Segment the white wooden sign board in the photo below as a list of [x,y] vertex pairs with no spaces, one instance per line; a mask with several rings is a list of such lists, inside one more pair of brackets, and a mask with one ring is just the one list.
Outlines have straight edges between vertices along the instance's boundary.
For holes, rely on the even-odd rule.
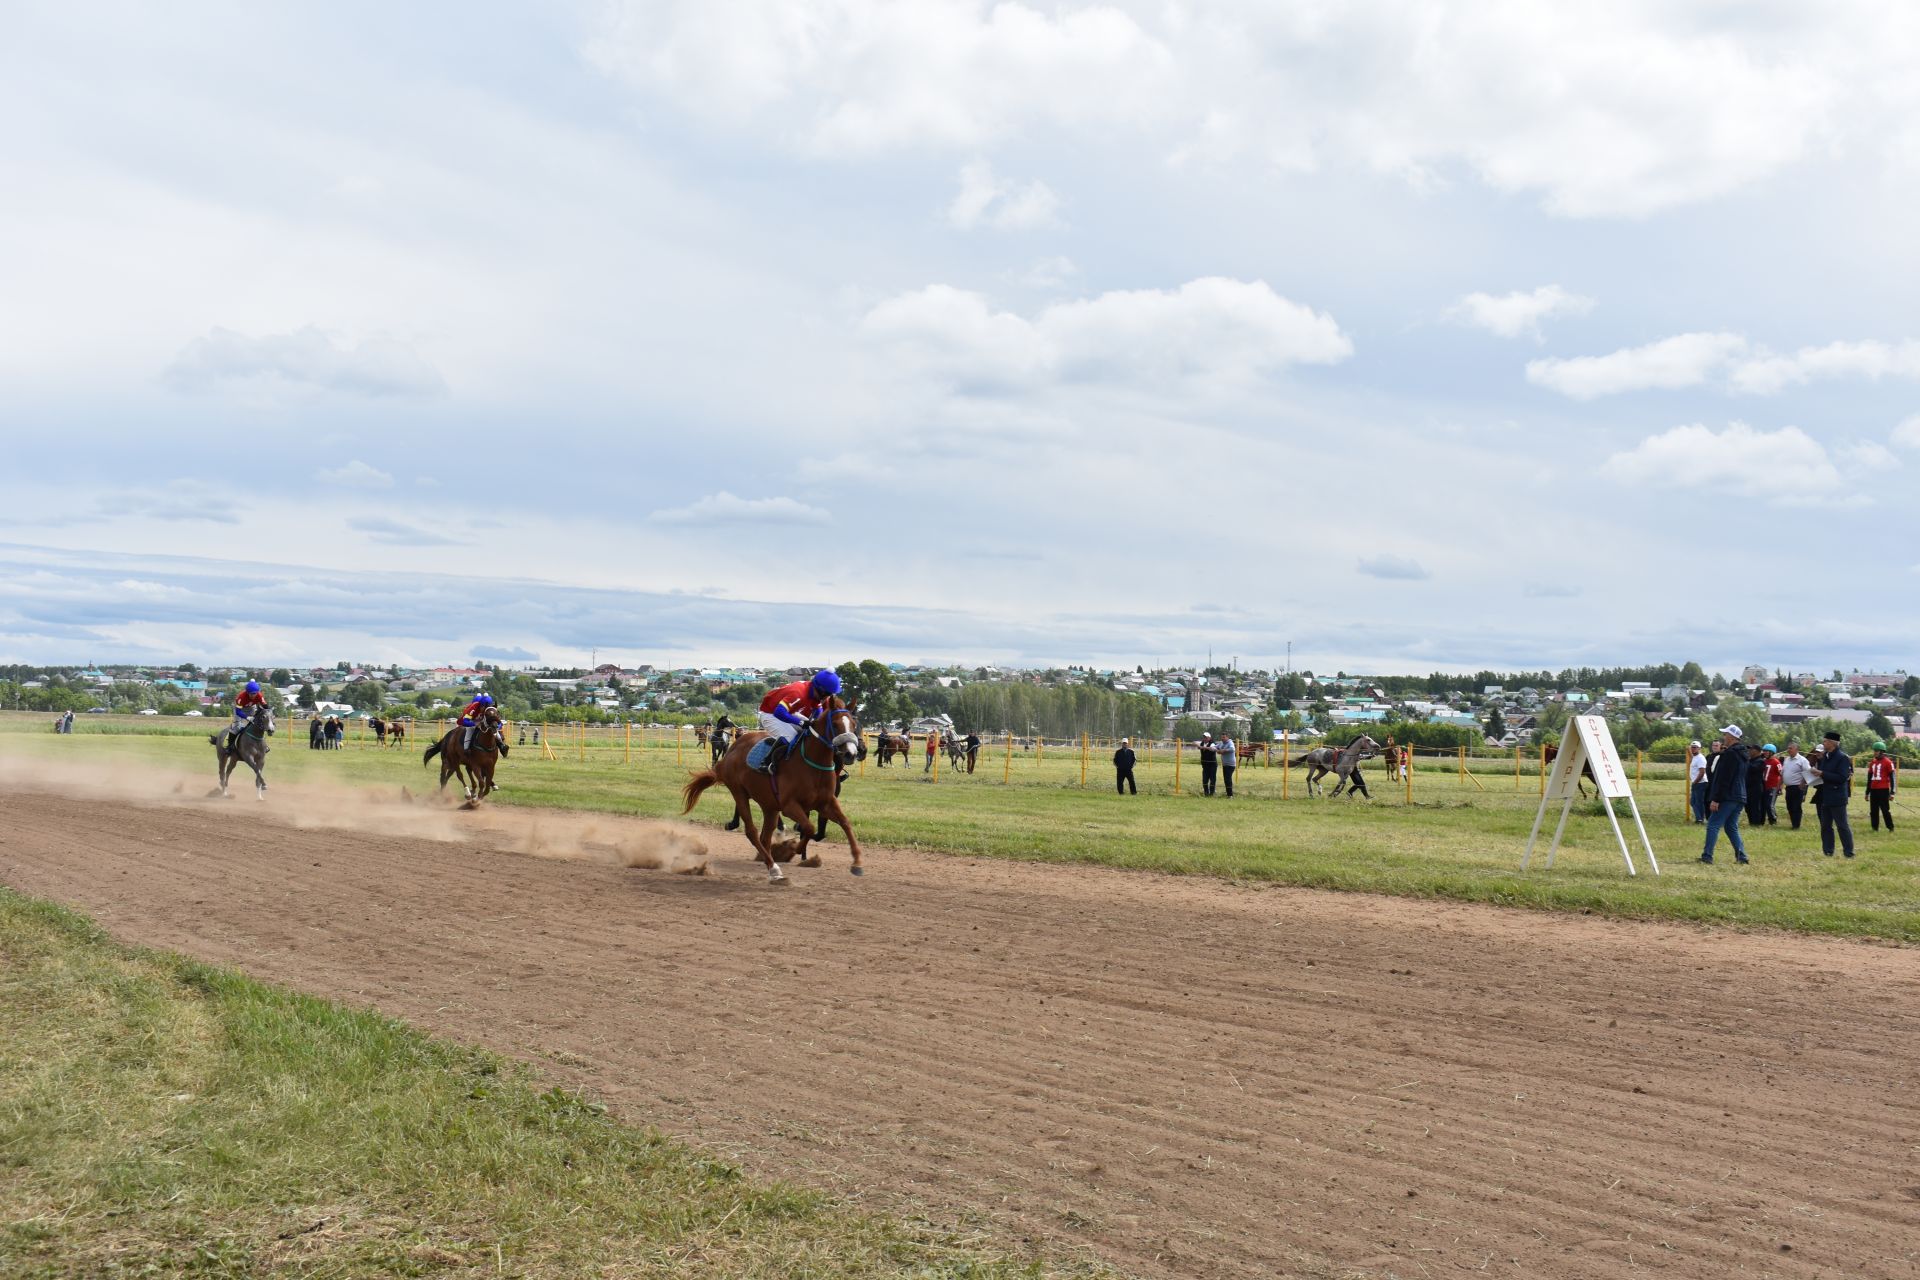
[[1563,739],[1523,857],[1522,870],[1526,870],[1549,806],[1557,800],[1562,802],[1562,809],[1547,856],[1547,867],[1551,870],[1585,768],[1590,765],[1629,874],[1636,875],[1634,860],[1611,802],[1615,798],[1626,798],[1648,862],[1654,873],[1659,874],[1658,864],[1604,716],[1584,715],[1573,718]]

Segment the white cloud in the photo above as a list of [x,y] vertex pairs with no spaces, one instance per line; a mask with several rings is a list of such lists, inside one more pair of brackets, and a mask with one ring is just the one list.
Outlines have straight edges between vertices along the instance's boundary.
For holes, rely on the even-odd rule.
[[1556,285],[1546,285],[1527,292],[1512,292],[1498,296],[1480,292],[1468,294],[1446,313],[1449,317],[1507,338],[1528,336],[1540,341],[1540,322],[1552,316],[1585,314],[1594,306],[1593,299],[1567,292]]
[[356,459],[337,468],[323,469],[316,474],[321,482],[349,487],[376,489],[392,488],[394,481],[391,475]]
[[1850,475],[1868,477],[1887,471],[1902,468],[1903,462],[1888,446],[1872,441],[1855,441],[1839,447],[1835,452],[1843,469]]
[[864,334],[930,374],[965,388],[990,389],[1065,381],[1163,384],[1190,377],[1237,383],[1276,373],[1292,365],[1334,363],[1351,356],[1354,346],[1331,317],[1278,295],[1265,283],[1208,277],[1168,290],[1116,291],[1044,307],[1031,318],[992,309],[983,295],[940,284],[889,299],[872,308],[861,324]]
[[183,389],[204,390],[227,384],[260,381],[367,396],[432,396],[446,390],[439,373],[407,345],[385,335],[374,335],[354,344],[338,341],[315,326],[309,326],[290,333],[252,336],[217,327],[182,350],[165,372],[168,380]]
[[829,513],[785,496],[755,499],[741,498],[725,490],[701,498],[685,507],[657,510],[648,517],[653,523],[672,525],[757,524],[825,525],[832,521]]
[[374,542],[386,545],[409,546],[438,546],[459,545],[461,540],[422,527],[386,517],[351,517],[345,522],[349,528],[365,534]]
[[1602,474],[1629,486],[1675,489],[1697,489],[1728,496],[1763,500],[1785,505],[1801,505],[1832,499],[1844,489],[1843,478],[1824,448],[1795,425],[1770,432],[1757,430],[1745,422],[1733,421],[1720,433],[1702,424],[1681,425],[1647,438],[1632,449],[1610,456],[1601,468]]
[[1902,449],[1920,451],[1920,413],[1905,419],[1895,426],[1890,436],[1891,444]]
[[1529,361],[1526,372],[1527,381],[1579,399],[1650,388],[1673,389],[1703,384],[1747,348],[1746,338],[1730,333],[1686,333],[1640,347],[1623,349],[1599,357],[1552,358]]
[[1636,216],[1719,196],[1773,174],[1814,151],[1857,145],[1897,157],[1912,150],[1910,63],[1920,36],[1880,5],[1770,10],[1764,18],[1707,0],[1516,8],[1499,0],[1385,0],[1337,5],[1276,5],[1247,0],[1192,7],[1123,0],[1062,10],[1009,0],[615,0],[587,50],[589,61],[622,81],[693,111],[810,151],[846,154],[931,146],[975,148],[1053,128],[1130,142],[1148,155],[1308,170],[1349,161],[1430,188],[1461,168],[1501,191],[1537,192],[1550,210],[1572,216]]
[[240,516],[237,504],[226,489],[195,479],[183,478],[170,481],[159,487],[124,491],[103,496],[96,501],[97,514],[107,517],[139,516],[171,522],[201,521],[224,524],[238,524]]
[[984,160],[976,160],[964,165],[960,173],[959,189],[947,212],[948,222],[957,229],[966,230],[982,225],[1009,231],[1053,228],[1060,225],[1057,215],[1058,199],[1051,189],[1037,179],[1021,187],[996,176],[990,163]]
[[1071,258],[1063,256],[1050,256],[1036,261],[1016,277],[1018,283],[1029,288],[1045,290],[1056,289],[1065,284],[1078,274],[1078,268]]
[[1424,580],[1431,576],[1423,566],[1411,558],[1392,554],[1384,554],[1359,560],[1357,567],[1359,572],[1365,575],[1388,580]]
[[1763,352],[1737,363],[1728,375],[1732,390],[1757,394],[1772,394],[1786,387],[1817,379],[1853,376],[1876,380],[1885,376],[1920,378],[1920,340],[1891,344],[1873,339],[1854,342],[1838,341],[1819,347],[1805,347],[1788,356]]

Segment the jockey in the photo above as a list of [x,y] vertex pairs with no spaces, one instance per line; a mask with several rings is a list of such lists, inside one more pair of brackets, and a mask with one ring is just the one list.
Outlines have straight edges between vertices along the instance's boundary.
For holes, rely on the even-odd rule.
[[842,682],[833,671],[822,669],[809,679],[790,683],[770,691],[760,703],[758,716],[761,728],[777,743],[769,752],[762,771],[771,774],[775,771],[808,719],[818,712],[825,701],[840,692]]
[[494,701],[489,694],[484,693],[479,694],[464,707],[459,714],[458,723],[464,730],[462,741],[462,750],[470,748],[474,729],[477,725],[479,716],[483,709],[494,705]]
[[233,733],[237,733],[246,728],[251,719],[254,708],[268,706],[268,701],[257,680],[249,679],[243,690],[236,698],[234,709],[234,722],[231,728]]

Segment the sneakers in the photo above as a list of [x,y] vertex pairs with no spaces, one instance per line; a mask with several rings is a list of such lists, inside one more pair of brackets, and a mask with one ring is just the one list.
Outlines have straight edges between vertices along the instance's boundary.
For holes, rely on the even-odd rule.
[[1701,864],[1712,865],[1714,861],[1711,855],[1703,855],[1698,860]]
[[1738,855],[1735,862],[1739,865],[1749,865],[1750,859],[1744,855]]

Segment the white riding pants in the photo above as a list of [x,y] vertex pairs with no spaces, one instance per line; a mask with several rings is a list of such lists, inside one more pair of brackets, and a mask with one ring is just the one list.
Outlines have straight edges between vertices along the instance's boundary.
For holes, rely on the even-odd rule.
[[781,720],[769,712],[758,712],[760,726],[764,731],[786,743],[790,744],[799,736],[800,728]]

